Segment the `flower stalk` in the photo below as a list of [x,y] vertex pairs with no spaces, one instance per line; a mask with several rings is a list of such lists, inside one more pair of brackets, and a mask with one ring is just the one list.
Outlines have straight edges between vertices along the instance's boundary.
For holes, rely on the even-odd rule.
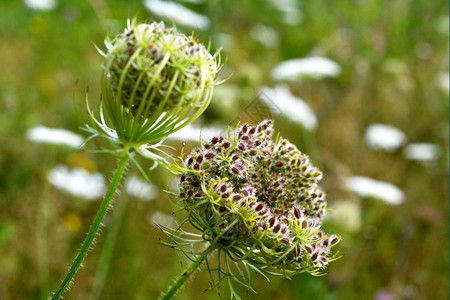
[[202,264],[208,257],[216,248],[214,244],[210,244],[201,254],[197,256],[191,264],[175,281],[167,290],[166,292],[162,294],[160,300],[167,300],[171,299],[184,284],[187,280]]
[[126,146],[123,150],[112,179],[104,198],[84,241],[79,252],[75,258],[66,276],[63,280],[58,289],[51,298],[53,300],[59,299],[69,286],[76,274],[89,251],[95,238],[97,235],[103,219],[109,207],[128,165],[129,157],[128,149]]
[[115,210],[113,214],[110,222],[110,226],[107,231],[105,236],[101,251],[98,265],[97,270],[90,294],[90,298],[88,299],[95,300],[100,299],[102,291],[106,281],[113,257],[114,253],[115,244],[120,231],[120,229],[128,201],[117,201],[114,208]]

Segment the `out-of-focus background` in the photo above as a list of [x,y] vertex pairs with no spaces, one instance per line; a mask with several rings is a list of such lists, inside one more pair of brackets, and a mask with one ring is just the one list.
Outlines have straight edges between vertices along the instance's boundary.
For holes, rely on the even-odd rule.
[[[188,34],[194,31],[199,40],[211,44],[212,51],[220,47],[227,64],[219,76],[230,79],[215,89],[213,101],[203,116],[192,127],[166,141],[180,151],[184,139],[189,150],[196,146],[199,129],[206,135],[219,132],[239,118],[255,122],[270,117],[275,119],[277,130],[311,157],[324,173],[322,183],[331,209],[324,221],[325,231],[343,237],[339,248],[344,257],[329,265],[326,276],[297,275],[291,280],[274,278],[270,286],[262,277],[253,277],[258,299],[447,299],[449,291],[449,202],[448,198],[449,88],[449,27],[448,4],[444,1],[386,0],[322,1],[298,0],[224,1],[188,0],[172,2],[159,0],[127,1],[24,0],[0,1],[0,299],[44,299],[57,288],[90,226],[116,162],[112,156],[91,152],[106,145],[100,140],[94,140],[83,151],[77,148],[85,134],[79,128],[82,124],[72,105],[73,94],[82,115],[86,115],[84,106],[87,87],[91,104],[98,105],[100,97],[101,58],[94,46],[104,49],[103,40],[108,32],[113,36],[125,27],[127,16],[136,16],[141,20],[162,20]],[[114,205],[114,213],[107,216],[105,226],[94,250],[89,255],[65,299],[155,299],[186,266],[174,250],[159,244],[164,235],[155,228],[154,223],[173,226],[184,217],[183,213],[172,214],[180,205],[164,191],[176,189],[176,182],[171,174],[159,167],[147,172],[152,184],[147,183],[132,165]],[[206,272],[198,272],[179,294],[179,299],[220,299],[210,287]],[[241,289],[242,299],[254,299],[255,295]],[[227,300],[227,289],[225,284],[220,293]],[[139,159],[146,170],[153,164]]]

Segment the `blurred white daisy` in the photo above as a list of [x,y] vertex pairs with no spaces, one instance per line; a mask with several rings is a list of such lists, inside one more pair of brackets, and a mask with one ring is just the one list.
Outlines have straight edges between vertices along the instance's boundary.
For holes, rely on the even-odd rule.
[[127,193],[131,196],[138,198],[145,201],[149,201],[154,199],[157,197],[158,193],[158,188],[154,185],[140,178],[135,176],[132,176],[127,179],[125,186],[125,189]]
[[169,135],[168,139],[183,141],[189,141],[200,142],[200,136],[204,140],[220,135],[225,132],[224,128],[214,127],[205,127],[201,128],[195,127],[190,124],[181,129]]
[[55,8],[57,3],[56,0],[24,0],[25,5],[30,8],[36,10],[51,10]]
[[156,15],[160,17],[165,18],[177,24],[194,27],[194,28],[205,29],[209,28],[210,24],[209,18],[203,15],[196,13],[189,9],[178,3],[169,1],[151,0],[143,0],[144,4],[149,11]]
[[62,145],[74,148],[79,148],[82,144],[84,142],[84,138],[80,135],[74,133],[70,131],[63,129],[48,128],[42,125],[29,129],[26,133],[26,138],[32,142],[53,144]]
[[90,200],[94,200],[103,197],[105,192],[105,180],[102,174],[98,173],[89,173],[87,170],[79,168],[70,169],[66,166],[62,165],[58,165],[50,171],[47,176],[48,181],[57,188],[76,196]]
[[355,176],[346,179],[345,184],[347,188],[357,193],[361,197],[371,197],[376,198],[385,202],[392,205],[398,205],[404,202],[404,193],[399,188],[392,184],[387,182],[379,181],[375,180],[371,178],[359,176]]
[[311,109],[306,102],[292,94],[288,86],[286,85],[279,85],[274,88],[263,86],[260,90],[260,98],[273,112],[282,114],[294,122],[302,124],[307,130],[313,130],[317,127],[318,123],[315,113]]
[[274,80],[293,80],[302,77],[310,77],[314,78],[319,79],[326,77],[336,77],[340,74],[341,70],[340,66],[335,62],[327,58],[321,57],[306,57],[308,58],[295,59],[289,60],[282,62],[276,67],[272,70],[271,75]]
[[416,160],[426,162],[431,162],[437,160],[441,154],[441,150],[439,146],[431,143],[411,143],[405,147],[403,152],[405,157],[410,160]]
[[406,141],[406,135],[402,131],[397,128],[390,125],[380,124],[375,123],[369,126],[366,130],[365,135],[365,139],[368,144],[372,149],[377,150],[384,150],[390,152],[394,151],[403,145]]

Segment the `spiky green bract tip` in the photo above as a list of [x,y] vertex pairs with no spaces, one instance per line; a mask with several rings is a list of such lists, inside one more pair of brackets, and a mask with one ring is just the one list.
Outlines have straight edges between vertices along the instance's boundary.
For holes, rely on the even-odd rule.
[[238,127],[226,137],[215,137],[203,143],[200,148],[194,150],[184,161],[184,168],[190,170],[181,174],[179,195],[189,215],[189,221],[202,232],[202,237],[231,257],[233,261],[244,262],[261,273],[288,276],[303,272],[319,275],[329,262],[335,259],[332,249],[340,240],[338,236],[325,234],[321,227],[326,208],[325,194],[317,185],[323,174],[312,165],[307,155],[300,152],[297,147],[285,139],[272,140],[273,120],[266,120],[255,126],[245,124]]
[[213,88],[217,83],[216,76],[220,68],[219,53],[211,55],[206,48],[191,36],[187,36],[171,28],[166,28],[163,23],[140,24],[133,20],[129,20],[127,28],[121,33],[112,39],[106,38],[106,52],[102,53],[104,57],[102,86],[103,100],[109,120],[112,125],[108,130],[103,130],[107,135],[133,147],[156,143],[196,119],[206,108],[211,100]]

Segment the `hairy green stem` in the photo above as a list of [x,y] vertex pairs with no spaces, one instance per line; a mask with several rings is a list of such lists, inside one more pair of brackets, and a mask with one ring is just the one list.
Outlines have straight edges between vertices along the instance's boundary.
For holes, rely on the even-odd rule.
[[205,260],[211,252],[215,250],[216,247],[212,244],[199,255],[196,259],[186,270],[183,274],[179,276],[176,280],[167,290],[161,297],[160,300],[167,300],[172,298],[176,293],[183,285],[188,278],[196,271]]
[[110,226],[105,236],[96,275],[94,281],[90,296],[90,300],[96,300],[101,298],[101,293],[103,289],[107,276],[114,252],[115,245],[119,232],[127,203],[127,201],[118,201],[111,219]]
[[85,240],[78,254],[74,260],[70,268],[68,273],[57,290],[51,298],[53,300],[60,299],[62,295],[68,287],[73,279],[90,249],[95,238],[98,232],[104,217],[120,183],[122,177],[125,172],[129,160],[128,147],[125,146],[121,154],[118,164],[111,182],[105,196],[97,213]]

